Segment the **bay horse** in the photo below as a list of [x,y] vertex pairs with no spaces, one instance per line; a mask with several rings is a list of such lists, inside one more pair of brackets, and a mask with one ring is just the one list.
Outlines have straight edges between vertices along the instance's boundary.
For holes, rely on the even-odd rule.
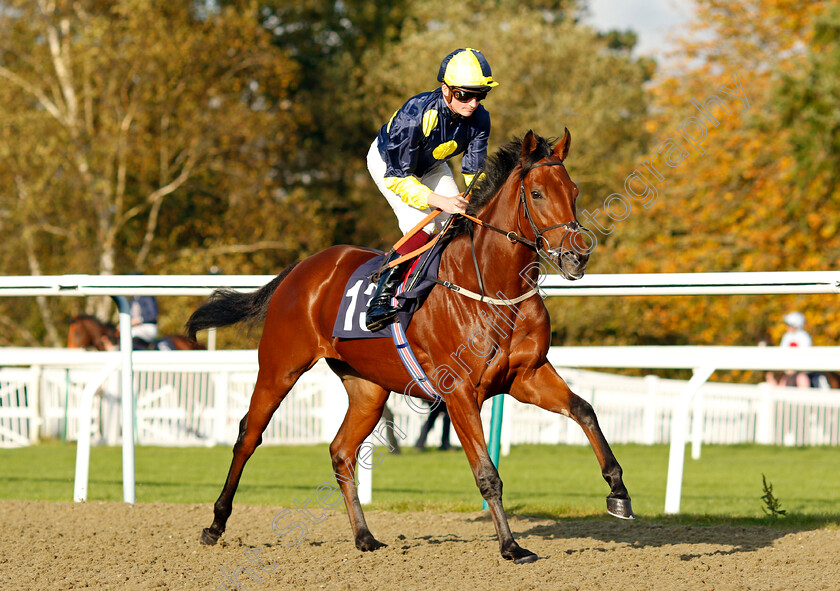
[[[503,557],[518,563],[534,562],[538,557],[514,541],[502,503],[502,481],[488,454],[480,414],[483,403],[499,393],[508,393],[516,399],[576,420],[586,434],[609,487],[608,513],[628,520],[634,517],[621,469],[602,432],[592,406],[573,393],[546,358],[550,342],[550,319],[541,298],[533,294],[540,252],[556,264],[567,279],[579,279],[584,273],[590,255],[583,246],[583,228],[577,223],[575,204],[578,191],[563,163],[569,151],[571,137],[567,129],[557,145],[529,131],[523,139],[511,141],[488,158],[484,177],[473,193],[467,213],[480,219],[480,223],[460,216],[452,225],[453,236],[442,254],[438,277],[467,290],[500,296],[511,305],[467,299],[455,291],[437,284],[414,316],[406,332],[417,359],[444,397],[455,429],[468,460],[478,488],[489,507]],[[336,478],[347,509],[356,547],[364,552],[384,547],[369,531],[357,493],[354,474],[359,447],[377,425],[391,391],[422,397],[402,364],[391,338],[343,340],[330,336],[347,280],[355,268],[381,253],[356,246],[333,246],[294,264],[254,293],[218,290],[186,322],[187,333],[194,338],[197,331],[248,320],[265,322],[258,351],[260,369],[247,413],[241,421],[229,472],[214,508],[214,521],[201,533],[202,544],[214,545],[224,531],[244,466],[262,440],[263,431],[297,379],[322,357],[342,380],[349,397],[348,411],[329,449]],[[514,305],[519,295],[527,298]]]
[[67,348],[92,348],[98,350],[106,350],[106,342],[110,342],[115,343],[118,339],[118,331],[114,324],[102,322],[98,318],[88,315],[78,315],[72,319],[69,325]]
[[[86,315],[78,315],[71,320],[68,333],[67,348],[90,348],[102,351],[118,347],[119,335],[119,330],[114,324],[103,322],[94,316]],[[175,350],[201,350],[206,348],[194,340],[183,335],[171,334],[158,339],[155,344],[155,348],[161,348],[161,343],[165,343]]]

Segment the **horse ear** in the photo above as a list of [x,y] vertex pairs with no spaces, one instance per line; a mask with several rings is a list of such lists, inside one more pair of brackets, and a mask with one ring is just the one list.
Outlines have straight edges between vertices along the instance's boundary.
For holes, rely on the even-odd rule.
[[564,135],[562,139],[557,143],[553,151],[553,155],[563,162],[566,158],[570,149],[571,136],[569,130],[565,127]]
[[529,155],[536,150],[537,144],[536,136],[532,130],[529,130],[525,136],[522,142],[522,157],[525,158],[529,156]]

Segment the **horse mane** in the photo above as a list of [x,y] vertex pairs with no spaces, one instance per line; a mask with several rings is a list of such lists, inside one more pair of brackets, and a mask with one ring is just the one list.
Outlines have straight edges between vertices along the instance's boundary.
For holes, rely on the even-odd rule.
[[[519,174],[520,179],[524,177],[535,163],[549,156],[552,152],[556,139],[547,139],[535,134],[536,148],[522,161],[522,146],[524,139],[520,137],[515,137],[487,158],[482,175],[476,183],[470,193],[470,203],[467,209],[469,215],[476,216],[492,199],[496,195],[518,164],[523,163]],[[467,232],[472,223],[464,217],[456,216],[451,227],[451,237]]]

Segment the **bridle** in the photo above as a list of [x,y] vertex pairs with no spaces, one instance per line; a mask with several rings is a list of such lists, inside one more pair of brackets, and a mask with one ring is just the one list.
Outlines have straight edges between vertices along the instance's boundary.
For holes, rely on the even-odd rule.
[[[569,242],[571,249],[564,249],[563,245],[568,237],[576,233],[592,232],[575,221],[556,224],[541,229],[537,226],[531,213],[526,196],[525,181],[528,174],[534,168],[545,166],[564,165],[562,161],[548,161],[534,164],[522,174],[516,214],[518,232],[505,230],[465,213],[459,214],[477,225],[502,234],[513,244],[521,243],[538,252],[543,249],[549,256],[555,256],[559,259],[573,256],[571,251],[581,255],[588,255],[590,250],[587,246],[586,252],[580,252],[574,245],[571,238]],[[473,260],[479,285],[480,293],[474,293],[448,281],[432,280],[451,290],[480,301],[488,301],[497,305],[512,305],[539,293],[535,288],[512,300],[488,298],[485,293],[483,278],[477,259],[472,227],[469,232]],[[543,236],[548,232],[562,227],[566,230],[558,248],[551,250],[549,241]],[[534,241],[522,235],[520,210],[524,210],[525,217],[528,221],[535,236]],[[481,175],[479,170],[465,193],[468,194],[474,182]],[[561,264],[561,272],[566,275]],[[446,226],[453,220],[452,216]],[[543,244],[549,247],[544,249]]]
[[[504,235],[513,244],[519,243],[524,244],[538,253],[542,250],[551,257],[555,257],[559,260],[575,258],[574,253],[587,256],[591,250],[588,246],[583,253],[576,248],[571,238],[569,240],[570,249],[564,249],[563,245],[571,235],[585,232],[592,234],[590,230],[582,226],[575,220],[568,222],[556,224],[540,229],[535,222],[526,197],[525,183],[528,173],[535,168],[546,166],[564,166],[563,160],[553,160],[534,164],[521,174],[519,196],[516,213],[517,231],[503,229],[466,213],[457,214],[471,221],[476,225]],[[471,252],[480,291],[476,293],[447,281],[442,281],[434,277],[432,281],[463,295],[484,302],[490,302],[497,305],[511,305],[524,300],[538,293],[536,287],[512,300],[490,298],[486,295],[483,278],[477,258],[472,225],[468,232],[470,239]],[[550,243],[545,237],[545,233],[563,227],[565,231],[559,247],[552,249]],[[520,210],[522,209],[534,235],[534,241],[523,235]],[[479,170],[475,174],[463,196],[468,196],[483,171]],[[415,274],[407,289],[412,289],[422,274],[427,258],[421,267]],[[443,229],[439,234],[438,238],[446,233],[456,216],[451,216]],[[560,264],[561,273],[569,279],[562,264]],[[408,258],[420,253],[416,251],[404,256]],[[429,220],[425,219],[417,226],[417,230]],[[431,247],[436,240],[422,248]],[[429,216],[434,217],[435,213]]]
[[[586,232],[591,234],[591,231],[581,225],[575,220],[568,222],[556,224],[540,229],[534,221],[526,196],[525,181],[529,172],[535,168],[546,166],[564,166],[563,161],[547,161],[532,165],[522,176],[520,182],[519,199],[517,205],[516,217],[517,223],[517,232],[504,230],[468,214],[460,214],[476,224],[505,235],[511,243],[521,243],[537,251],[544,250],[549,253],[553,252],[550,243],[544,236],[547,232],[563,227],[566,231],[560,242],[560,249],[570,235],[575,233]],[[521,226],[520,210],[524,210],[524,216],[528,222],[535,237],[534,241],[522,235],[524,233]],[[583,253],[575,247],[569,239],[571,250],[579,254],[589,254],[589,247]]]

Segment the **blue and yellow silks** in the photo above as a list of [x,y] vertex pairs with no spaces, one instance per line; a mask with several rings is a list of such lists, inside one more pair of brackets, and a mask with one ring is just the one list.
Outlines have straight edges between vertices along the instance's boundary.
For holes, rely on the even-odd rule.
[[432,191],[420,182],[421,177],[443,161],[464,152],[461,170],[468,185],[474,175],[484,164],[490,132],[490,115],[480,104],[472,115],[466,119],[450,111],[439,87],[433,91],[419,94],[408,100],[380,130],[378,136],[379,151],[386,165],[385,184],[405,202],[414,207],[422,210],[428,208],[428,196]]

